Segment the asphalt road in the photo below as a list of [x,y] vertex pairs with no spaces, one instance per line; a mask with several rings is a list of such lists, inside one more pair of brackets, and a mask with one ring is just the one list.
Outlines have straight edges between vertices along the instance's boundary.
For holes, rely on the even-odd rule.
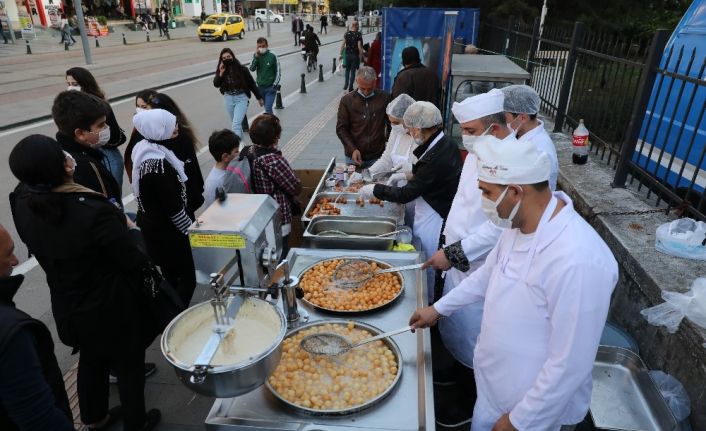
[[[206,149],[208,137],[213,130],[229,127],[229,121],[224,108],[221,94],[213,87],[211,76],[167,88],[162,91],[175,99],[194,126],[198,138],[204,147],[198,159],[205,177],[213,164],[212,158]],[[16,253],[21,263],[15,271],[25,273],[26,280],[16,299],[18,307],[47,324],[50,328],[56,340],[56,355],[64,372],[77,358],[71,358],[69,349],[59,343],[50,309],[50,297],[44,274],[40,267],[35,265],[33,260],[27,261],[27,250],[18,238],[13,225],[7,198],[0,200],[0,223],[9,230],[15,242]],[[56,131],[53,121],[49,120],[15,129],[0,132],[0,139],[3,143],[0,147],[0,196],[7,196],[14,188],[17,182],[10,172],[7,161],[10,152],[16,142],[31,134],[42,134],[53,136]],[[299,74],[307,72],[300,54],[281,56],[280,61],[283,72],[281,81],[282,95],[285,99],[285,109],[296,109],[296,106],[287,106],[287,95],[294,95],[299,91],[301,79]],[[134,100],[124,100],[111,104],[121,127],[129,134],[132,127],[131,122],[134,111]],[[338,43],[322,47],[318,58],[323,62],[325,71],[331,72],[331,59],[338,54]],[[134,211],[135,205],[132,199],[129,186],[126,181],[123,185],[123,194],[130,210]],[[248,111],[248,117],[252,119],[263,110],[253,98]],[[252,55],[252,49],[238,56],[241,61],[249,61]],[[307,82],[316,80],[319,73],[308,73],[305,78]],[[322,106],[329,102],[322,100]]]

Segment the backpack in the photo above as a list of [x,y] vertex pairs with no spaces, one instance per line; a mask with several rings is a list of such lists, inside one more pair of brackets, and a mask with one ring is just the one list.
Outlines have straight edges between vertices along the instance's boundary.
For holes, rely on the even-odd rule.
[[223,181],[223,187],[226,193],[253,193],[251,175],[250,161],[245,157],[240,158],[240,157],[231,161],[226,168],[226,174]]

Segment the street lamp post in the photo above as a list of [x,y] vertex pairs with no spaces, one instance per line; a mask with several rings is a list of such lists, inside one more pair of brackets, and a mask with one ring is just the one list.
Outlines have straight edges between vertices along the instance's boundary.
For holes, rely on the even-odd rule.
[[270,22],[272,17],[270,14],[270,0],[266,0],[266,14],[265,12],[267,31],[267,37],[270,38],[271,36]]
[[73,4],[75,9],[77,20],[78,25],[82,43],[86,64],[93,64],[90,48],[85,26],[83,13],[80,0],[73,0]]
[[[362,24],[363,10],[363,0],[358,0],[358,19]],[[358,30],[362,31],[362,27]]]

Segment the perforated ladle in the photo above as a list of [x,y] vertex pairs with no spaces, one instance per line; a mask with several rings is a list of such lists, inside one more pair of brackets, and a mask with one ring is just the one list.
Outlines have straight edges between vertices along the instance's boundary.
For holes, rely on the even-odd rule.
[[[356,288],[371,279],[375,276],[381,274],[421,269],[424,263],[381,269],[374,271],[368,262],[362,259],[351,259],[338,266],[334,272],[332,279],[337,287],[346,288]],[[354,276],[348,275],[353,273]]]
[[356,343],[351,343],[349,339],[342,335],[332,332],[324,332],[307,335],[300,341],[300,347],[305,351],[314,355],[331,356],[337,356],[348,352],[353,349],[375,341],[412,330],[412,326],[407,326],[402,328],[364,339]]

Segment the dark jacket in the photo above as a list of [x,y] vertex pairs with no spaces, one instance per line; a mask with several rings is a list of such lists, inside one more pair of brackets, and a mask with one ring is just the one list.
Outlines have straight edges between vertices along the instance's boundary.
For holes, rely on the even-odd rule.
[[204,193],[204,179],[201,170],[193,144],[184,134],[179,134],[175,140],[175,144],[172,149],[177,158],[184,162],[184,170],[188,178],[186,182],[187,202],[187,210],[192,219],[196,211],[204,202],[203,191]]
[[375,185],[374,194],[378,199],[399,203],[408,203],[421,196],[444,220],[448,215],[452,202],[458,188],[462,167],[460,152],[456,146],[444,137],[439,140],[434,147],[425,154],[424,153],[436,137],[443,132],[439,131],[422,145],[416,148],[413,152],[418,159],[417,163],[413,166],[413,177],[404,187],[395,187],[379,184]]
[[101,151],[80,145],[71,138],[58,131],[56,138],[63,150],[71,154],[76,161],[76,168],[74,174],[74,182],[102,194],[110,200],[122,207],[121,187],[105,166],[104,161],[104,156]]
[[140,340],[144,335],[139,329],[147,328],[149,316],[146,310],[146,298],[141,287],[142,271],[148,264],[148,259],[137,247],[140,231],[127,229],[124,213],[103,197],[93,192],[43,193],[57,200],[56,207],[61,208],[62,214],[57,223],[52,223],[39,218],[30,210],[29,203],[34,192],[20,194],[14,199],[13,218],[18,234],[45,272],[51,296],[52,310],[60,340],[76,351],[89,344],[95,348],[105,342],[108,349],[116,337],[133,337]]
[[394,82],[392,90],[392,97],[393,99],[402,94],[406,94],[412,97],[416,101],[428,101],[439,107],[439,81],[435,71],[421,64],[415,64],[402,69],[397,75]]
[[291,28],[292,30],[291,31],[295,33],[299,33],[303,31],[304,29],[303,20],[302,22],[301,18],[297,17],[297,18],[292,20]]
[[106,122],[110,129],[110,139],[106,145],[106,147],[111,148],[117,147],[125,143],[127,139],[123,131],[119,126],[115,115],[111,107],[108,114],[106,118]]
[[227,92],[238,91],[244,92],[249,99],[254,94],[256,99],[263,99],[253,77],[247,67],[241,65],[242,74],[244,81],[240,88],[236,88],[229,80],[227,76],[229,71],[229,67],[235,67],[231,66],[227,67],[223,77],[221,77],[217,71],[214,77],[213,85],[219,89],[222,95]]
[[24,278],[20,275],[7,278],[0,278],[0,381],[0,429],[4,431],[37,430],[74,431],[72,415],[63,380],[54,352],[54,343],[47,326],[16,308],[13,299]]
[[317,34],[313,30],[305,33],[305,38],[304,45],[307,52],[319,53],[319,46],[321,46],[321,42]]
[[359,150],[364,161],[378,159],[384,151],[386,143],[387,118],[385,109],[390,100],[390,94],[376,89],[374,95],[367,99],[361,96],[357,91],[351,92],[342,97],[339,105],[336,132],[344,147],[345,156],[350,157],[355,148]]

